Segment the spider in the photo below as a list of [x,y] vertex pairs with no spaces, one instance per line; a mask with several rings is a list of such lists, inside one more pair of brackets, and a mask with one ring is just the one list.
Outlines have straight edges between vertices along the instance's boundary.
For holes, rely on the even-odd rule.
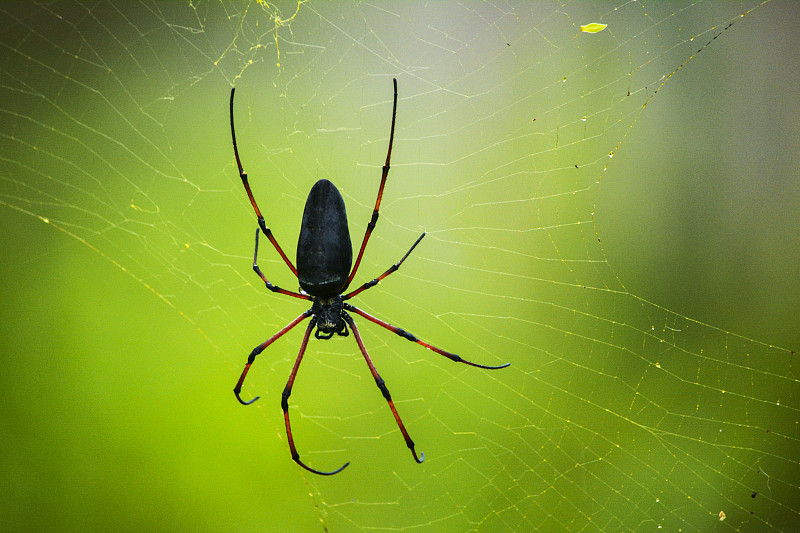
[[[312,331],[317,339],[330,339],[333,335],[348,336],[351,330],[374,379],[387,402],[409,449],[417,463],[423,463],[424,454],[417,455],[414,444],[399,415],[386,385],[373,364],[350,312],[354,313],[406,339],[455,361],[483,369],[499,369],[510,365],[488,366],[471,362],[419,339],[409,332],[381,320],[348,303],[351,298],[372,287],[397,270],[424,237],[424,232],[400,260],[379,276],[351,291],[346,292],[357,271],[379,215],[379,209],[390,166],[397,104],[397,82],[394,78],[394,98],[391,127],[387,155],[373,212],[365,232],[357,258],[351,270],[352,252],[344,201],[338,189],[328,180],[321,179],[312,187],[305,205],[297,249],[297,269],[283,251],[263,218],[250,187],[238,153],[233,116],[235,87],[230,92],[230,119],[233,148],[241,180],[257,217],[253,269],[270,291],[312,302],[312,306],[271,337],[253,349],[234,389],[237,400],[245,406],[255,402],[259,397],[244,402],[240,395],[244,380],[256,357],[270,345],[303,321],[310,317],[298,354],[283,392],[281,402],[292,459],[300,466],[314,474],[331,475],[341,472],[350,462],[333,471],[321,471],[310,467],[301,461],[293,440],[287,403]],[[299,281],[300,292],[289,291],[272,284],[263,273],[257,263],[259,232],[264,234]]]

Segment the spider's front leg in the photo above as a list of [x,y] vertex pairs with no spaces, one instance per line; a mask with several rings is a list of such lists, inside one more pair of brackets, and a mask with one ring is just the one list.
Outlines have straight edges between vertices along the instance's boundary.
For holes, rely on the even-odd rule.
[[269,228],[266,224],[250,188],[247,175],[243,168],[238,151],[235,132],[234,121],[234,99],[235,87],[231,89],[230,100],[230,120],[233,148],[241,180],[257,217],[259,226],[292,272],[297,278],[297,271],[295,267],[283,251]]
[[367,226],[358,255],[343,290],[346,290],[354,278],[359,267],[366,247],[378,219],[381,200],[388,175],[390,167],[390,161],[392,149],[395,126],[397,103],[397,80],[393,79],[394,94],[393,99],[393,108],[391,126],[386,160],[382,170],[382,175],[376,201],[370,221]]

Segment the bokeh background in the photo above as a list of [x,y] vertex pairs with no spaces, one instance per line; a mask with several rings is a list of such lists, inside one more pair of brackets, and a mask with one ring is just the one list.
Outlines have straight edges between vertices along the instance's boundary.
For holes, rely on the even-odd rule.
[[[98,2],[4,3],[0,8],[0,197],[3,361],[0,367],[0,522],[5,530],[468,531],[715,531],[792,531],[800,528],[800,391],[797,366],[799,156],[798,8],[793,2],[403,3]],[[332,479],[309,475],[290,460],[279,401],[303,332],[294,330],[258,357],[243,392],[263,399],[246,409],[230,393],[249,351],[305,309],[302,302],[269,293],[251,269],[255,218],[239,181],[230,143],[227,96],[234,85],[240,154],[267,223],[293,258],[302,209],[310,185],[322,177],[337,183],[347,203],[352,239],[359,243],[374,201],[389,134],[393,76],[399,91],[395,146],[380,218],[357,279],[364,282],[394,264],[423,230],[428,234],[400,271],[358,298],[355,305],[473,361],[512,366],[494,372],[458,365],[360,320],[362,336],[426,462],[415,465],[352,337],[311,342],[290,401],[295,441],[304,460],[322,470],[352,464]],[[271,281],[292,290],[297,282],[264,240],[258,261]],[[580,32],[590,21],[609,25],[596,35]]]

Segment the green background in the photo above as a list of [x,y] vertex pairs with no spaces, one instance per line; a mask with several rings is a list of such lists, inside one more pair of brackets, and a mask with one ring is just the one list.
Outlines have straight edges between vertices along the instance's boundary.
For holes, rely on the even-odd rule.
[[[192,3],[3,4],[0,66],[0,197],[3,361],[0,376],[0,521],[7,530],[467,531],[794,530],[800,527],[800,390],[797,371],[798,247],[798,8],[790,2],[766,3],[469,3]],[[241,407],[231,392],[249,351],[304,310],[304,303],[270,294],[250,268],[255,219],[236,172],[229,136],[228,94],[235,85],[239,151],[267,223],[292,259],[307,190],[320,177],[336,182],[347,203],[352,239],[359,242],[376,194],[389,132],[392,77],[398,77],[399,98],[394,153],[380,219],[357,279],[364,283],[399,259],[422,230],[428,234],[402,269],[353,303],[473,362],[512,365],[492,372],[455,364],[360,319],[360,331],[426,463],[415,465],[352,337],[311,342],[290,401],[295,441],[306,463],[323,470],[353,463],[332,479],[309,475],[290,460],[278,399],[303,336],[299,328],[257,358],[243,396],[262,395],[257,405]],[[296,281],[264,240],[259,260],[270,281],[294,290]],[[602,33],[583,35],[578,27],[593,21],[610,25]]]

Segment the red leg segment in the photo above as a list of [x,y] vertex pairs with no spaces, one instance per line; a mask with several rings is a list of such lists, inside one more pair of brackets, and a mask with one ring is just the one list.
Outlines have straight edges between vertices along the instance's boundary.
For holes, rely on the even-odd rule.
[[410,450],[416,462],[421,464],[424,460],[424,452],[417,456],[414,443],[410,437],[396,409],[390,394],[383,380],[377,371],[367,351],[353,319],[348,314],[344,314],[344,319],[346,320],[353,332],[358,345],[368,365],[376,384],[381,391],[391,410],[398,426],[405,440],[407,446]]
[[243,383],[249,370],[257,355],[258,355],[271,344],[293,328],[303,320],[311,315],[310,309],[299,316],[278,332],[263,343],[253,349],[248,358],[248,360],[240,377],[234,389],[235,394],[240,403],[244,405],[248,405],[259,399],[259,395],[246,402],[240,398],[240,394]]
[[381,320],[345,302],[343,306],[345,310],[352,311],[372,322],[412,342],[414,342],[424,347],[448,358],[454,361],[464,363],[476,367],[486,369],[498,369],[508,367],[511,363],[495,366],[490,366],[474,363],[464,359],[457,355],[434,346],[418,338],[409,332]]
[[310,296],[283,289],[269,282],[257,264],[257,260],[259,237],[259,233],[261,230],[257,227],[255,237],[255,248],[253,265],[253,269],[261,278],[264,282],[266,286],[270,291],[306,300],[310,300]]
[[392,118],[389,143],[385,164],[382,168],[382,176],[375,205],[370,222],[368,224],[358,255],[343,291],[348,287],[357,272],[368,241],[375,227],[379,214],[379,209],[385,185],[390,167],[390,160],[392,148],[395,124],[397,101],[397,81],[393,78],[394,92],[394,98]]
[[415,242],[405,255],[398,262],[393,265],[377,278],[374,279],[366,283],[357,289],[349,293],[341,298],[344,300],[350,299],[363,291],[376,285],[387,276],[396,271],[410,254],[425,235],[424,232]]
[[288,409],[288,402],[295,379],[312,331],[316,324],[316,319],[312,319],[307,327],[299,352],[288,380],[282,395],[281,406],[284,414],[286,430],[292,458],[296,463],[305,469],[313,473],[321,475],[332,475],[338,473],[351,463],[348,462],[338,469],[333,471],[327,472],[316,470],[304,464],[300,459],[293,440]]
[[292,272],[297,278],[297,272],[295,267],[283,251],[272,234],[270,228],[266,226],[265,221],[258,207],[255,199],[250,188],[247,176],[243,169],[238,152],[235,133],[233,113],[235,88],[232,88],[230,98],[230,118],[232,139],[235,156],[241,179],[247,194],[257,216],[259,226]]

